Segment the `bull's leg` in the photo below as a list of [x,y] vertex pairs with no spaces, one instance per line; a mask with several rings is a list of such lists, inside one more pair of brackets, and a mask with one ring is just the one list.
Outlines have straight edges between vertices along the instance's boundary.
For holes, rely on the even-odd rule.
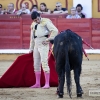
[[59,80],[59,84],[57,90],[58,88],[57,93],[59,98],[63,98],[64,93],[64,89],[65,77],[65,70],[63,69],[59,70],[61,71],[57,71]]
[[77,98],[78,97],[82,97],[83,92],[81,87],[80,84],[80,80],[81,68],[78,68],[74,69],[74,77],[76,85]]
[[58,76],[59,83],[58,86],[57,90],[57,94],[59,98],[63,98],[64,93],[63,89],[64,90],[65,74],[65,61],[63,56],[62,53],[58,53],[58,54],[59,55],[55,56],[56,62],[56,69]]

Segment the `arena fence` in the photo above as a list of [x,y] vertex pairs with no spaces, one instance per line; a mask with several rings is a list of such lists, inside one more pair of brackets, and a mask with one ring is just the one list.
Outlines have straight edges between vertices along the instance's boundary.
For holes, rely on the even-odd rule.
[[[20,16],[14,15],[0,15],[0,49],[27,49],[29,48],[30,36],[30,26],[32,22],[31,17],[30,15],[24,15]],[[42,15],[42,17],[49,18],[50,18],[56,27],[58,28],[59,32],[67,29],[70,29],[78,34],[89,44],[94,48],[96,49],[100,49],[100,19],[95,18],[83,19],[65,19],[66,15],[55,15],[51,14],[53,15]],[[84,48],[87,49],[88,49],[88,47],[84,45]]]

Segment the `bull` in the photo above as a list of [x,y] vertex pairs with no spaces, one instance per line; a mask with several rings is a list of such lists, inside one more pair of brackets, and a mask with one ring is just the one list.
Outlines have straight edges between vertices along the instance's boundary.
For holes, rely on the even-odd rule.
[[82,64],[83,53],[82,48],[82,38],[80,36],[68,29],[68,30],[63,31],[55,37],[54,41],[50,41],[53,43],[54,43],[53,52],[56,63],[56,70],[58,75],[59,83],[57,90],[57,94],[59,98],[63,98],[64,93],[64,89],[65,77],[66,76],[67,91],[70,97],[71,98],[72,98],[72,94],[71,90],[72,86],[71,77],[71,70],[75,71],[74,72],[74,78],[76,85],[76,89],[77,97],[82,97],[83,91],[80,85],[80,76],[82,68],[81,66]]

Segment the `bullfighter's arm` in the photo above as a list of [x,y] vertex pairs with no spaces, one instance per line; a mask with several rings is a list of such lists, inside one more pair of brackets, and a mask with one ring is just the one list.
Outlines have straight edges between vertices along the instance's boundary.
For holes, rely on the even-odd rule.
[[47,29],[50,31],[50,35],[48,39],[47,37],[47,40],[51,40],[55,38],[55,37],[58,33],[58,29],[55,27],[51,21],[48,21],[46,25]]

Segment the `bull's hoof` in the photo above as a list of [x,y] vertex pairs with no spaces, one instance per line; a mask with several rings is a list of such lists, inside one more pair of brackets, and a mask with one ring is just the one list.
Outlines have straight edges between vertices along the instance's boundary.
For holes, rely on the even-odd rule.
[[63,93],[59,93],[57,97],[59,98],[63,98]]
[[84,94],[83,90],[81,90],[81,94]]
[[63,98],[63,95],[58,95],[57,98]]
[[77,98],[82,98],[82,94],[80,92],[78,95],[77,93]]

